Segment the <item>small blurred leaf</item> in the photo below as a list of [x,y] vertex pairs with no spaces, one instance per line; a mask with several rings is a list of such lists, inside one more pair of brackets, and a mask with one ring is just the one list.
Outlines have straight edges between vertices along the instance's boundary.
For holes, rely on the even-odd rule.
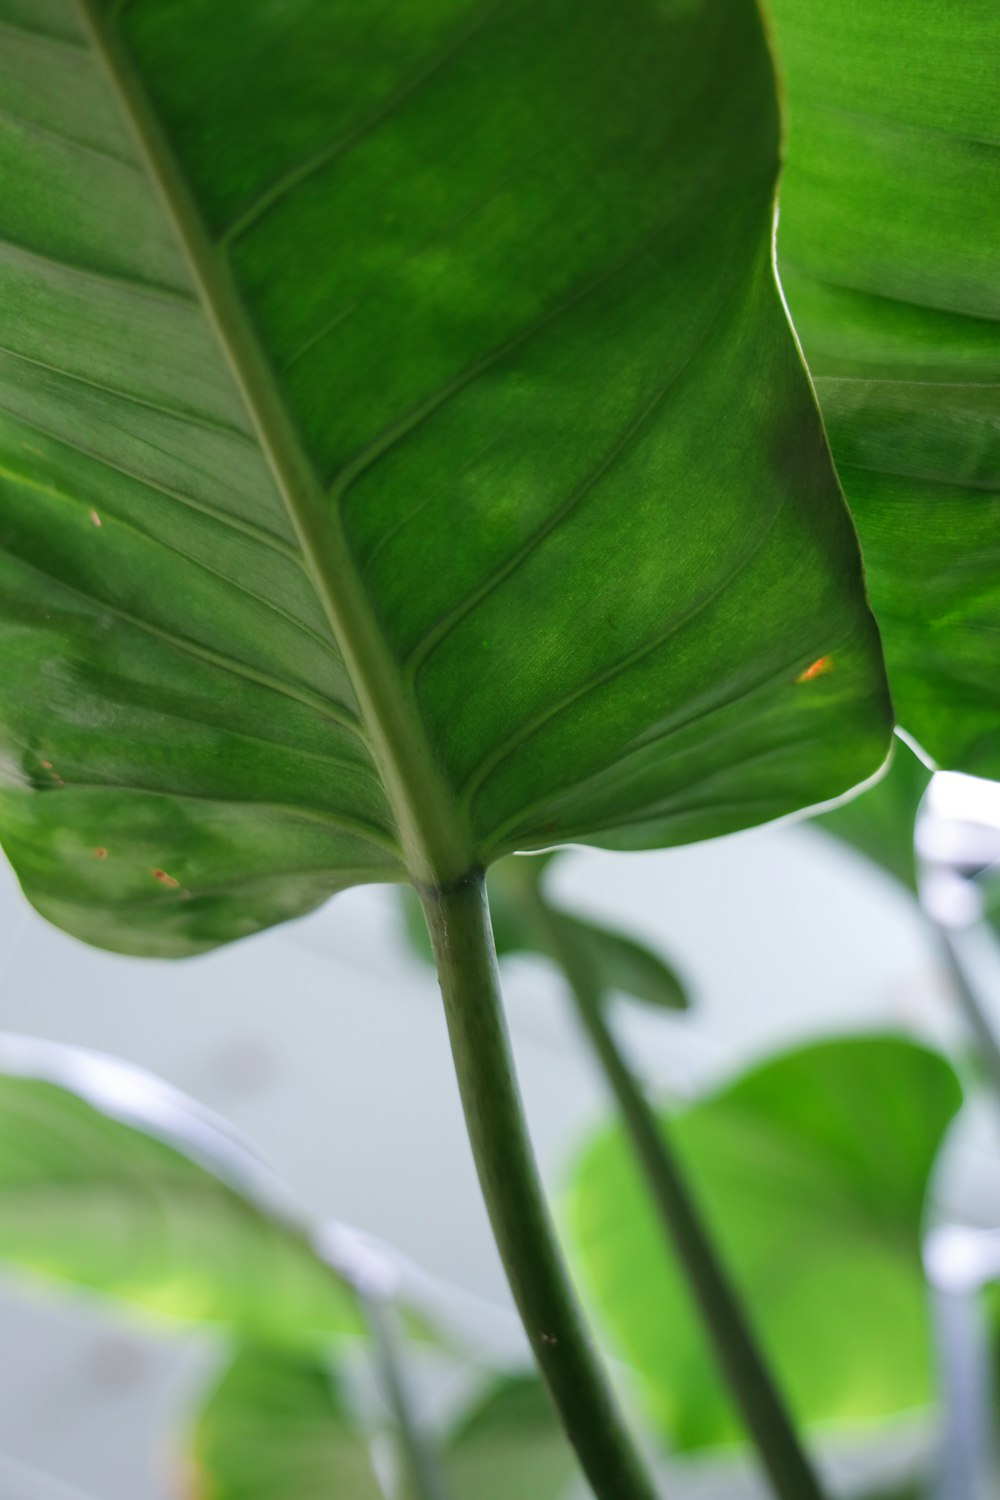
[[571,1481],[576,1469],[573,1453],[561,1429],[546,1391],[536,1376],[526,1375],[502,1378],[489,1388],[462,1420],[451,1436],[447,1454],[447,1471],[454,1500],[555,1500]]
[[[844,1426],[883,1417],[930,1403],[935,1388],[920,1250],[920,1226],[927,1182],[945,1132],[961,1101],[957,1077],[942,1057],[901,1038],[875,1037],[813,1044],[765,1063],[671,1120],[670,1132],[728,1265],[800,1421]],[[640,1376],[650,1416],[666,1439],[681,1450],[742,1441],[742,1428],[726,1397],[682,1279],[665,1246],[623,1133],[616,1127],[604,1131],[587,1146],[571,1185],[567,1213],[580,1267],[607,1329]]]
[[318,1358],[250,1347],[240,1350],[201,1411],[193,1438],[194,1474],[192,1500],[382,1500],[365,1439],[351,1415],[331,1372]]
[[894,745],[888,770],[879,782],[863,794],[812,820],[812,825],[846,842],[880,866],[915,893],[918,887],[914,847],[914,828],[917,811],[932,774],[905,744],[897,739]]
[[606,992],[618,992],[651,1005],[669,1009],[685,1009],[689,1004],[687,994],[677,974],[657,955],[633,938],[559,911],[558,916],[587,957]]
[[[670,1009],[684,1009],[690,1004],[684,987],[676,972],[659,956],[634,937],[551,906],[570,939],[582,949],[606,993],[618,992],[643,1003]],[[487,881],[497,956],[528,953],[552,960],[549,948],[523,897],[525,884],[533,885],[539,897],[543,872],[559,851],[552,851],[539,856],[515,856],[501,861],[490,870]],[[419,899],[410,888],[401,888],[400,895],[406,937],[411,950],[427,963],[434,961]]]
[[299,1343],[362,1326],[350,1291],[314,1253],[299,1228],[273,1217],[219,1177],[161,1139],[107,1115],[67,1089],[36,1078],[5,1076],[0,1077],[0,1259],[21,1268],[119,1297],[155,1313],[183,1319],[235,1325],[261,1339]]

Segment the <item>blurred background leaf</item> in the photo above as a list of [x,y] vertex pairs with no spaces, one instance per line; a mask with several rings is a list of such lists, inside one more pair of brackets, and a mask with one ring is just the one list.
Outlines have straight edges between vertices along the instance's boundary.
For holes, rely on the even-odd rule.
[[896,738],[894,742],[888,769],[877,783],[859,796],[812,819],[810,825],[834,836],[856,849],[902,883],[916,896],[917,874],[914,846],[914,831],[918,807],[933,775],[904,742]]
[[333,1373],[322,1360],[306,1355],[248,1346],[239,1350],[201,1411],[193,1435],[192,1500],[384,1500],[373,1468],[367,1441]]
[[[847,1427],[927,1405],[933,1396],[933,1364],[920,1250],[920,1229],[927,1184],[939,1147],[962,1098],[957,1078],[943,1057],[900,1037],[873,1036],[812,1044],[754,1068],[670,1120],[670,1134],[799,1420]],[[648,1414],[667,1443],[681,1450],[740,1442],[743,1436],[645,1195],[622,1131],[615,1126],[599,1132],[579,1159],[568,1196],[568,1223],[582,1275],[614,1344],[639,1374]]]
[[106,1114],[70,1090],[43,1079],[0,1075],[0,1258],[13,1266],[118,1297],[159,1315],[235,1326],[261,1339],[301,1344],[363,1327],[351,1291],[315,1253],[301,1227],[266,1211],[225,1180],[162,1139]]
[[577,1470],[573,1453],[556,1419],[550,1398],[538,1378],[531,1374],[502,1377],[489,1387],[455,1427],[447,1444],[446,1465],[455,1500],[556,1500]]

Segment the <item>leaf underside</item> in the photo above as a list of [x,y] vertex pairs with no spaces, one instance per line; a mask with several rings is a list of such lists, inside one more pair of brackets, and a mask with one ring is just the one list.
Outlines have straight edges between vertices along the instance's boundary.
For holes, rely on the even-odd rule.
[[1000,243],[995,227],[1000,190],[1000,116],[996,102],[1000,36],[993,0],[966,0],[957,8],[920,0],[835,0],[820,6],[808,0],[769,0],[780,66],[786,87],[789,131],[778,244],[781,277],[816,385],[838,470],[860,531],[874,608],[882,630],[893,696],[900,721],[942,765],[1000,777]]
[[840,793],[876,769],[887,748],[888,707],[854,539],[772,275],[770,237],[778,136],[774,81],[755,6],[619,0],[395,0],[375,8],[321,0],[231,5],[218,0],[0,0],[0,346],[0,834],[29,897],[46,916],[87,941],[128,952],[183,956],[298,914],[354,882],[454,876],[511,850],[576,839],[623,848],[686,842],[762,821]]
[[[873,1036],[813,1044],[765,1063],[669,1120],[669,1130],[727,1265],[798,1422],[848,1429],[930,1404],[936,1393],[936,1378],[921,1255],[921,1225],[927,1184],[941,1141],[962,1099],[957,1079],[943,1057],[900,1038]],[[667,1442],[682,1450],[746,1441],[680,1272],[664,1240],[620,1128],[603,1130],[586,1148],[572,1180],[567,1214],[583,1277],[618,1348],[639,1374],[650,1415]]]

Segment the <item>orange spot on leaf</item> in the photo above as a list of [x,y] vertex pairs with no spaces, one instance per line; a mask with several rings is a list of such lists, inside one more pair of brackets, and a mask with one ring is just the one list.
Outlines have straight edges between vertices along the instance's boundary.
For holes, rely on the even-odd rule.
[[795,682],[802,683],[810,681],[820,676],[828,674],[834,670],[833,657],[828,655],[819,658],[798,675]]
[[162,869],[154,869],[152,872],[154,878],[165,887],[169,889],[175,889],[179,888],[180,882]]

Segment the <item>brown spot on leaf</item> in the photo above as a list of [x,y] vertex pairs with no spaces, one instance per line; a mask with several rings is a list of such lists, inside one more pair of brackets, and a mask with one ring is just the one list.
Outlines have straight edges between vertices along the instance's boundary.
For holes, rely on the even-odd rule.
[[820,676],[828,674],[834,670],[833,657],[828,655],[819,658],[798,675],[795,682],[802,683],[810,681]]
[[167,889],[179,889],[180,882],[175,878],[162,869],[157,868],[152,871],[153,877]]
[[97,511],[92,509],[89,513],[89,518],[91,522],[95,527],[100,528],[102,525],[102,520]]
[[42,760],[40,764],[42,768],[51,771],[53,768],[52,762],[47,760]]
[[102,846],[94,849],[94,857],[99,860],[103,861],[107,858],[108,852],[107,848]]

